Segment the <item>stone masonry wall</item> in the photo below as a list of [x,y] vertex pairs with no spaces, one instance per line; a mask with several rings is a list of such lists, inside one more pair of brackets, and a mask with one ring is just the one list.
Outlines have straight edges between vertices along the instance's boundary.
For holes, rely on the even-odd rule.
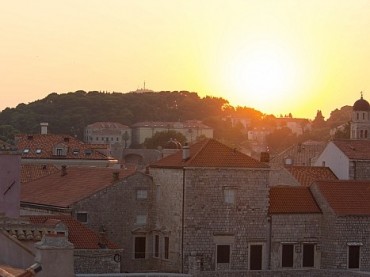
[[[183,192],[183,169],[178,169],[150,168],[150,173],[153,178],[154,184],[156,188],[156,195],[155,199],[156,204],[155,208],[156,212],[155,225],[156,229],[160,231],[163,235],[161,237],[161,248],[162,252],[157,260],[159,266],[158,270],[166,272],[181,272],[182,270],[181,258],[182,248],[182,214]],[[164,250],[163,241],[164,236],[169,236],[169,258],[165,259],[163,251]]]
[[349,174],[349,179],[362,180],[370,180],[370,162],[368,161],[352,161],[351,163],[350,161]]
[[[186,169],[185,201],[184,258],[184,273],[192,271],[198,266],[199,271],[234,270],[248,270],[248,248],[250,243],[263,244],[263,268],[267,268],[267,251],[266,244],[268,237],[268,224],[267,220],[268,202],[268,170],[230,169]],[[230,264],[221,264],[223,267],[216,263],[216,244],[231,244],[231,255]],[[224,189],[233,189],[235,193],[235,200],[234,204],[225,203]],[[194,257],[199,261],[198,265],[194,264]]]
[[320,249],[321,237],[321,214],[273,214],[271,217],[271,268],[273,270],[282,269],[281,263],[282,255],[282,244],[285,243],[294,244],[294,258],[293,269],[302,268],[303,252],[303,243],[310,243],[315,244],[315,251],[314,268],[320,268],[320,259],[321,253]]
[[120,257],[122,256],[122,252],[114,249],[74,249],[74,265],[75,273],[91,273],[95,274],[104,273],[120,273]]
[[[142,173],[138,172],[126,178],[121,182],[106,189],[98,192],[92,196],[77,203],[73,207],[73,216],[78,212],[88,212],[88,221],[86,225],[99,233],[102,227],[106,230],[106,236],[124,250],[122,258],[122,271],[126,271],[130,272],[139,269],[151,269],[150,260],[144,259],[134,259],[134,230],[151,230],[153,223],[151,220],[153,211],[152,207],[153,203],[154,186],[151,177]],[[137,199],[137,190],[147,190],[147,199]],[[137,215],[147,215],[147,220],[146,224],[137,224]],[[146,245],[150,246],[148,240]]]

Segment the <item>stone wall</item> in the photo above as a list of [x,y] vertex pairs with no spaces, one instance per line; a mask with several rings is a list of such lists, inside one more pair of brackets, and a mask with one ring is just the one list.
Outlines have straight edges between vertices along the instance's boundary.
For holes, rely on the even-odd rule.
[[[74,216],[78,212],[88,212],[88,218],[87,226],[99,233],[104,228],[108,239],[116,243],[119,247],[124,249],[122,260],[122,270],[129,272],[152,267],[147,260],[134,260],[134,242],[135,232],[144,232],[144,236],[148,236],[147,245],[149,248],[149,230],[153,229],[153,223],[151,220],[154,216],[153,202],[154,192],[153,182],[151,177],[142,173],[138,172],[126,178],[123,181],[97,193],[90,197],[77,203],[73,207],[73,212]],[[137,199],[137,190],[147,190],[147,195],[146,199]],[[146,222],[140,223],[137,222],[137,216],[146,216]]]
[[74,249],[74,267],[75,273],[92,273],[96,274],[101,273],[120,273],[120,264],[122,255],[121,251],[114,249]]
[[[200,269],[206,271],[221,270],[227,268],[233,270],[248,270],[248,248],[251,243],[263,245],[262,267],[267,269],[267,252],[266,244],[268,237],[268,224],[267,220],[268,204],[268,170],[230,169],[186,169],[184,224],[184,273],[194,270],[194,257],[199,261],[198,265]],[[226,244],[230,245],[230,264],[216,264],[216,246]],[[225,203],[224,190],[234,190],[235,194],[234,203]]]
[[183,179],[184,173],[182,169],[172,169],[150,168],[150,173],[153,177],[153,180],[156,188],[155,199],[156,204],[155,208],[156,212],[155,225],[158,231],[162,232],[162,239],[165,235],[169,237],[169,256],[167,260],[163,255],[163,245],[161,245],[162,253],[157,261],[159,271],[170,272],[181,272],[182,268],[181,260],[182,246],[182,214],[183,192]]
[[349,179],[358,180],[370,180],[370,162],[368,161],[353,161],[349,163]]
[[302,268],[303,252],[303,244],[308,243],[315,244],[314,265],[315,268],[320,268],[320,259],[321,253],[320,249],[321,239],[321,214],[273,214],[271,217],[271,262],[270,267],[272,270],[281,269],[282,249],[283,244],[294,244],[294,257],[293,268]]

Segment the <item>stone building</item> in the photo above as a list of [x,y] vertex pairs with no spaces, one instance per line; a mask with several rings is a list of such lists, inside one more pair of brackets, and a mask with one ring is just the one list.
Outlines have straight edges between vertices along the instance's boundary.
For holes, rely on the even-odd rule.
[[369,241],[370,231],[369,227],[370,225],[370,181],[318,181],[310,188],[323,214],[321,226],[321,234],[322,238],[320,243],[321,253],[321,268],[351,270],[370,271],[370,245]]
[[[111,240],[121,248],[125,249],[121,257],[122,271],[137,271],[141,269],[136,264],[135,255],[139,255],[132,250],[135,239],[146,230],[153,229],[152,218],[154,218],[152,205],[154,192],[152,178],[144,173],[138,172],[133,168],[119,168],[121,169],[92,167],[69,167],[49,175],[23,184],[21,199],[21,215],[36,215],[65,214],[73,217],[96,232],[104,232],[107,238]],[[149,269],[153,267],[153,261],[148,259],[146,264],[141,268]]]
[[201,122],[196,120],[188,120],[190,121],[178,122],[139,122],[131,126],[132,130],[132,144],[137,145],[142,144],[146,138],[151,138],[155,133],[160,132],[172,130],[180,133],[184,135],[188,143],[192,143],[196,142],[199,137],[213,138],[213,129],[210,127],[205,125]]
[[285,187],[271,187],[269,197],[270,203],[269,207],[270,241],[271,248],[270,253],[270,269],[275,270],[313,268],[321,268],[321,254],[320,248],[321,240],[321,222],[322,216],[321,211],[312,194],[308,187]]
[[[268,205],[268,180],[269,166],[222,144],[212,139],[207,139],[192,145],[189,149],[186,145],[183,150],[150,165],[149,170],[153,178],[156,189],[156,213],[155,224],[159,231],[154,234],[155,247],[160,250],[153,253],[166,262],[160,264],[160,270],[168,271],[181,272],[240,270],[259,270],[267,268],[268,247],[267,243],[268,235],[267,221]],[[148,239],[153,235],[147,232],[142,239]]]
[[326,166],[330,168],[339,179],[346,180],[370,180],[370,140],[334,140],[329,142],[324,150],[318,158],[315,164],[317,166]]

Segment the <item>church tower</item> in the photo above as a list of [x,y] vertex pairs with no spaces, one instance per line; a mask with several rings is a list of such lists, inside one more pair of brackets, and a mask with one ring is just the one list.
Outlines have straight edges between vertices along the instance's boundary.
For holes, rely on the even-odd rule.
[[365,100],[363,98],[362,91],[361,93],[361,98],[354,103],[353,107],[351,125],[350,139],[355,139],[370,140],[370,104]]

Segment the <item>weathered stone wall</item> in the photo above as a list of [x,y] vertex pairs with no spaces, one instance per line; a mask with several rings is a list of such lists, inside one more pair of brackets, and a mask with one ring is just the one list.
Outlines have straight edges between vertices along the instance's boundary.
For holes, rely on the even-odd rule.
[[74,267],[75,273],[96,273],[94,274],[103,273],[120,273],[120,257],[122,256],[122,252],[114,249],[74,249]]
[[182,243],[182,214],[183,192],[183,169],[178,169],[150,168],[150,173],[153,178],[154,184],[156,188],[155,198],[156,206],[155,205],[156,214],[155,223],[156,229],[162,233],[162,243],[163,241],[163,236],[169,236],[169,259],[165,259],[163,254],[164,247],[161,243],[161,248],[162,252],[159,259],[156,259],[157,263],[157,270],[168,272],[181,272],[182,267],[181,263]]
[[[268,238],[268,224],[267,220],[268,204],[268,170],[230,169],[203,169],[186,169],[186,174],[184,222],[184,272],[192,271],[194,266],[194,255],[200,262],[200,270],[209,271],[217,270],[216,257],[216,246],[226,240],[226,244],[231,244],[231,258],[228,267],[232,270],[248,270],[248,244],[253,243],[259,243],[265,246]],[[235,189],[235,204],[225,203],[224,194],[224,189]],[[267,256],[266,247],[263,247],[263,268],[267,268]]]
[[282,243],[289,243],[294,244],[294,257],[293,268],[302,268],[303,252],[303,243],[311,243],[316,244],[315,251],[314,268],[320,268],[320,259],[321,253],[320,249],[321,239],[321,214],[273,214],[271,217],[271,261],[270,268],[273,270],[282,269],[281,261],[282,257]]
[[[122,260],[122,270],[130,272],[142,268],[146,268],[148,260],[142,259],[134,260],[134,242],[135,230],[150,230],[153,224],[152,220],[154,211],[152,208],[153,202],[154,188],[152,180],[150,176],[138,172],[128,177],[123,181],[97,193],[90,197],[77,203],[73,207],[73,212],[74,216],[78,212],[88,212],[88,218],[87,226],[100,233],[102,226],[105,229],[107,238],[118,244],[119,247],[124,249]],[[147,190],[147,199],[137,199],[137,189]],[[137,224],[137,215],[147,215],[147,220],[146,224]],[[147,236],[147,231],[145,231],[143,236]],[[147,246],[150,245],[147,238]]]
[[353,161],[349,163],[349,179],[360,180],[370,180],[370,161]]

